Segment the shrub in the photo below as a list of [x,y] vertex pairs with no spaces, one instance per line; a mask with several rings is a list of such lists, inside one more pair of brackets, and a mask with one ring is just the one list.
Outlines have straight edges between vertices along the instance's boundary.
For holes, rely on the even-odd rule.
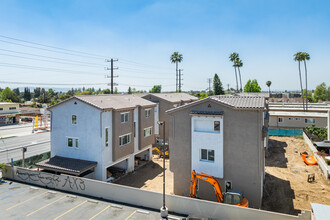
[[306,128],[305,128],[307,133],[315,135],[319,138],[322,139],[326,139],[327,137],[327,129],[320,127],[316,127],[314,123],[312,126],[306,126]]

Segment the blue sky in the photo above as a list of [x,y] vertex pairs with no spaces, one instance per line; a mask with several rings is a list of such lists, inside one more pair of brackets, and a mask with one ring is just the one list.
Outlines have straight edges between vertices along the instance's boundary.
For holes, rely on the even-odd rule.
[[[119,58],[115,65],[120,68],[114,72],[120,76],[116,79],[120,91],[127,91],[128,86],[148,90],[155,84],[162,84],[165,91],[175,90],[175,65],[170,63],[169,57],[175,50],[183,54],[183,62],[179,65],[184,71],[183,90],[199,90],[207,88],[207,79],[218,73],[224,86],[235,87],[234,69],[228,59],[230,52],[238,52],[244,64],[241,71],[243,84],[249,79],[257,79],[263,89],[267,90],[265,83],[268,80],[272,81],[272,90],[299,90],[298,65],[293,60],[293,54],[299,51],[307,51],[312,57],[308,63],[309,89],[325,81],[330,87],[330,63],[326,55],[330,48],[330,5],[327,1],[281,0],[271,1],[203,1],[191,0],[181,1],[177,0],[157,1],[103,1],[99,0],[89,1],[30,1],[0,0],[0,81],[14,82],[72,84],[104,83],[110,81],[103,76],[108,73],[103,68],[109,64],[104,62],[104,58]],[[2,36],[100,55],[96,57],[81,57],[17,45],[17,43],[30,46],[39,47],[35,45],[9,39]],[[49,60],[48,58],[37,57],[32,55],[44,56],[84,63],[93,63],[92,66],[73,65],[29,59],[34,58]],[[0,83],[0,87],[16,87],[21,85]],[[52,86],[56,87],[72,87],[70,86]]]

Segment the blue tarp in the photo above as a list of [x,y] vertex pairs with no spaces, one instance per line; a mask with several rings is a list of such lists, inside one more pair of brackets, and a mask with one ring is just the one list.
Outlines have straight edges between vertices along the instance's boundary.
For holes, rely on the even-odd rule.
[[301,136],[303,135],[302,130],[298,129],[269,129],[269,135],[272,136]]

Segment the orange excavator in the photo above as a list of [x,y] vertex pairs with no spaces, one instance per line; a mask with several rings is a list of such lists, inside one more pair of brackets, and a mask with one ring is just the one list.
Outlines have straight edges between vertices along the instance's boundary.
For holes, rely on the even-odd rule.
[[215,177],[208,175],[204,173],[196,173],[194,169],[191,174],[190,195],[188,195],[192,198],[197,198],[197,183],[199,179],[206,181],[213,185],[215,192],[216,197],[219,203],[231,204],[232,205],[244,207],[248,207],[248,200],[244,197],[240,191],[237,191],[231,190],[227,192],[223,193],[221,189],[221,187],[219,183],[215,178]]

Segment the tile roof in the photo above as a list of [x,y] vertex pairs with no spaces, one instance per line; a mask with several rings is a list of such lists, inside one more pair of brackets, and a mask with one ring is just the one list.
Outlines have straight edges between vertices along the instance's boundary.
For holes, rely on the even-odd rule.
[[259,96],[247,96],[227,95],[218,95],[220,96],[215,96],[209,97],[212,99],[220,102],[226,105],[230,106],[234,108],[243,109],[263,109],[265,106],[265,97]]
[[208,101],[212,101],[220,103],[235,109],[259,110],[263,110],[265,107],[265,97],[255,96],[250,97],[246,96],[225,95],[221,95],[219,96],[211,96],[207,98],[200,100],[184,105],[166,111],[166,113],[172,114],[170,113],[174,112],[182,110],[180,109],[185,109],[191,106]]
[[84,160],[70,158],[57,156],[55,156],[51,158],[40,162],[35,165],[39,168],[40,168],[66,173],[77,175],[78,175],[97,166],[97,162]]
[[146,96],[149,95],[151,95],[164,100],[175,103],[177,102],[186,101],[194,101],[198,100],[198,98],[189,94],[185,93],[149,93],[151,94],[146,94]]
[[[105,95],[85,95],[75,96],[71,98],[75,98],[93,106],[100,109],[113,109],[117,110],[130,108],[134,108],[139,106],[143,106],[147,107],[152,106],[156,106],[156,104],[133,94],[109,94]],[[50,107],[51,108],[64,102],[68,100],[70,100],[68,99],[66,100]]]

